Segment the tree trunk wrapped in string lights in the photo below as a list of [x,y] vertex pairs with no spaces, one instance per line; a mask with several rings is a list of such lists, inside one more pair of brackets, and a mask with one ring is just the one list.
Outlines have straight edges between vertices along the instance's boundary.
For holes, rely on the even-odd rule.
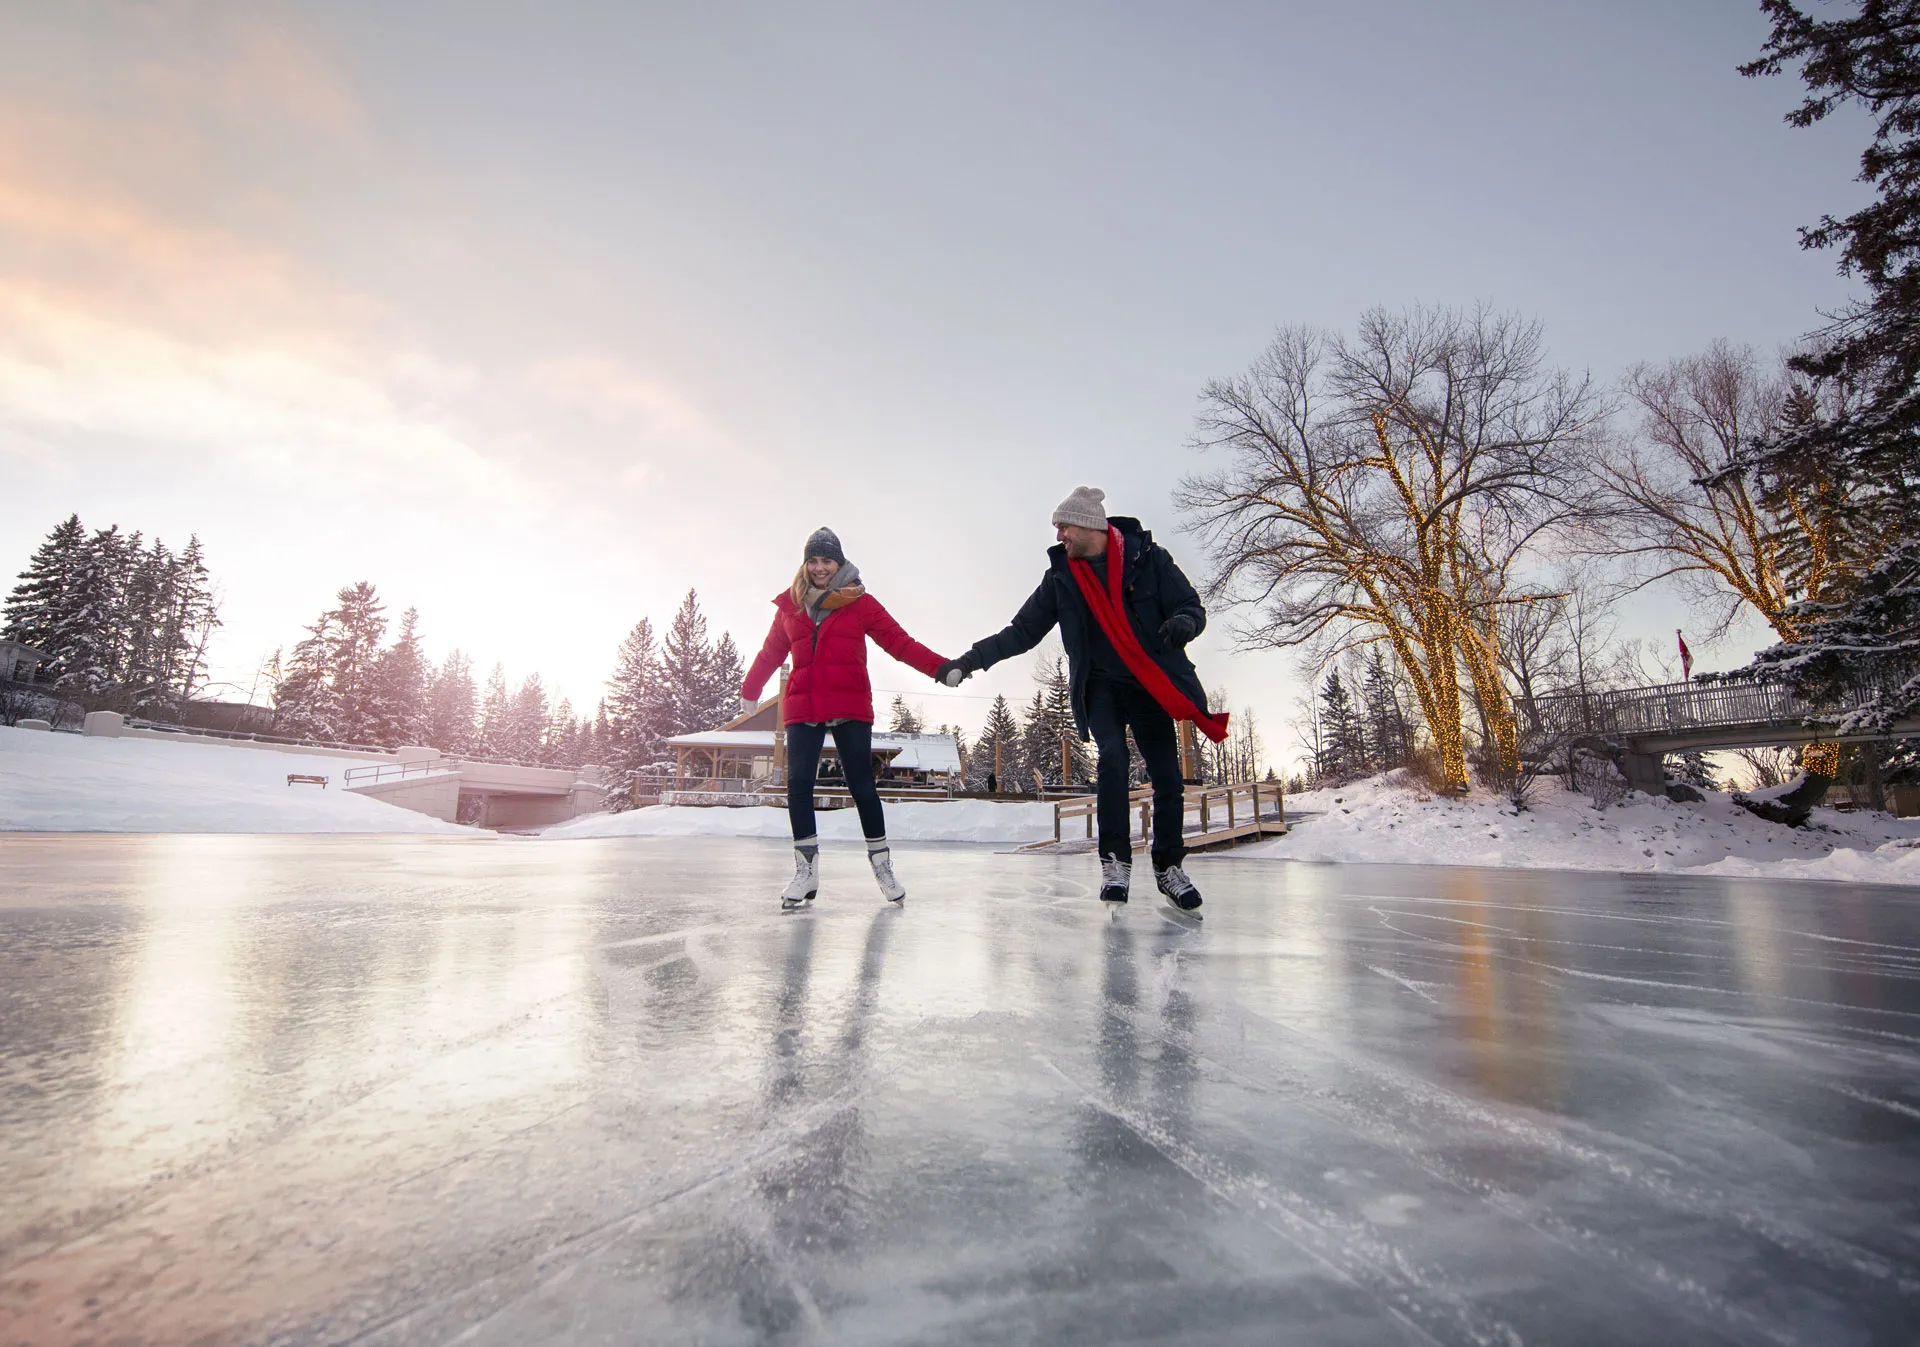
[[1303,328],[1283,329],[1248,372],[1206,386],[1196,448],[1224,457],[1222,465],[1184,480],[1179,502],[1210,547],[1212,595],[1243,607],[1242,637],[1254,646],[1301,647],[1320,660],[1357,646],[1385,643],[1405,670],[1449,787],[1467,786],[1467,742],[1461,704],[1462,669],[1484,711],[1493,764],[1511,771],[1519,754],[1511,704],[1499,670],[1501,614],[1540,596],[1515,580],[1542,534],[1585,507],[1576,466],[1593,441],[1601,407],[1587,382],[1547,368],[1539,325],[1481,309],[1468,314],[1447,311],[1369,312],[1353,339]]

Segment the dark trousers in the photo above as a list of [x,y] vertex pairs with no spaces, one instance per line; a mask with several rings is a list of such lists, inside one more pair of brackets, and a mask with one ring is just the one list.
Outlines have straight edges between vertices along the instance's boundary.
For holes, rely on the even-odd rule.
[[830,727],[842,772],[855,804],[865,838],[877,839],[885,836],[884,814],[873,776],[871,723],[845,720],[831,727],[821,723],[799,723],[786,725],[788,769],[788,806],[793,836],[796,841],[816,836],[814,793],[819,762]]
[[1138,682],[1113,680],[1096,672],[1089,677],[1086,693],[1088,727],[1098,747],[1097,816],[1100,856],[1129,860],[1132,854],[1129,767],[1127,731],[1131,729],[1153,789],[1153,838],[1150,856],[1156,870],[1181,863],[1185,855],[1183,840],[1185,801],[1175,722]]

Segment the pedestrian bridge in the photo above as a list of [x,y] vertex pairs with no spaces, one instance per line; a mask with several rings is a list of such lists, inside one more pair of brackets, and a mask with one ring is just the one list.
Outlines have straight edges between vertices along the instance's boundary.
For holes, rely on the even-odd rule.
[[1920,736],[1920,717],[1908,716],[1877,728],[1846,724],[1837,708],[1891,701],[1903,679],[1897,676],[1876,680],[1863,679],[1839,689],[1831,700],[1811,700],[1781,680],[1692,682],[1607,691],[1550,694],[1516,705],[1534,737],[1551,741],[1596,739],[1619,748],[1624,772],[1634,786],[1657,793],[1662,787],[1661,760],[1669,753],[1761,747],[1788,747],[1819,743],[1866,742]]

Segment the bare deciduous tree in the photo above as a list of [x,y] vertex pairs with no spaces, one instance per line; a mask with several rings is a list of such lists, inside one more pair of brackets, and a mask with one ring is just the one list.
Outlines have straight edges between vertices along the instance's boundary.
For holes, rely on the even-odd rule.
[[[1747,467],[1759,443],[1786,428],[1843,412],[1846,392],[1840,385],[1796,383],[1782,366],[1768,366],[1750,349],[1721,341],[1699,355],[1629,370],[1624,389],[1643,415],[1636,433],[1617,440],[1594,463],[1599,508],[1593,516],[1592,549],[1633,563],[1633,588],[1672,578],[1713,618],[1709,636],[1723,635],[1744,609],[1757,614],[1785,642],[1802,635],[1793,612],[1796,603],[1823,601],[1859,564],[1848,523],[1855,486],[1814,467],[1762,489]],[[1812,746],[1810,768],[1838,760],[1834,745]]]
[[1505,609],[1537,594],[1518,577],[1539,536],[1582,507],[1577,460],[1585,453],[1604,410],[1588,382],[1547,368],[1539,325],[1481,309],[1467,315],[1448,311],[1369,312],[1352,339],[1303,328],[1284,329],[1247,373],[1207,385],[1196,445],[1226,454],[1225,466],[1184,480],[1177,499],[1211,549],[1211,594],[1244,607],[1243,641],[1266,646],[1314,645],[1327,653],[1383,641],[1405,670],[1450,786],[1467,784],[1461,702],[1463,672],[1482,708],[1498,759],[1509,771],[1517,762],[1517,733],[1499,662]]

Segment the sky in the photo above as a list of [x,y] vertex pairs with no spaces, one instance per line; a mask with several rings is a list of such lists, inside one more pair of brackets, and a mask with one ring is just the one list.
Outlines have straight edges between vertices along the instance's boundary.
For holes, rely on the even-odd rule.
[[[65,515],[204,546],[222,596],[214,675],[244,700],[265,655],[294,643],[344,584],[372,580],[394,614],[414,605],[433,658],[455,646],[592,706],[622,637],[641,616],[662,627],[688,588],[750,657],[814,527],[832,525],[874,592],[915,637],[948,656],[1003,625],[1041,577],[1054,504],[1083,482],[1150,527],[1198,582],[1208,561],[1170,501],[1177,482],[1209,461],[1190,445],[1201,387],[1247,367],[1283,324],[1350,330],[1369,306],[1490,304],[1540,319],[1555,363],[1599,380],[1727,338],[1771,352],[1848,298],[1831,255],[1800,251],[1795,228],[1858,204],[1859,119],[1789,129],[1798,81],[1739,78],[1767,31],[1753,2],[1347,0],[1343,3],[682,5],[331,0],[306,4],[0,1],[0,570],[13,573]],[[1227,612],[1193,649],[1205,684],[1256,713],[1275,765],[1289,766],[1300,676],[1295,652],[1241,649]],[[994,693],[1027,700],[1032,662],[1015,659],[950,693],[874,650],[875,687],[976,730]],[[1690,616],[1674,596],[1631,604],[1626,630],[1666,644]],[[1736,666],[1759,641],[1750,628],[1697,653],[1701,667]]]

